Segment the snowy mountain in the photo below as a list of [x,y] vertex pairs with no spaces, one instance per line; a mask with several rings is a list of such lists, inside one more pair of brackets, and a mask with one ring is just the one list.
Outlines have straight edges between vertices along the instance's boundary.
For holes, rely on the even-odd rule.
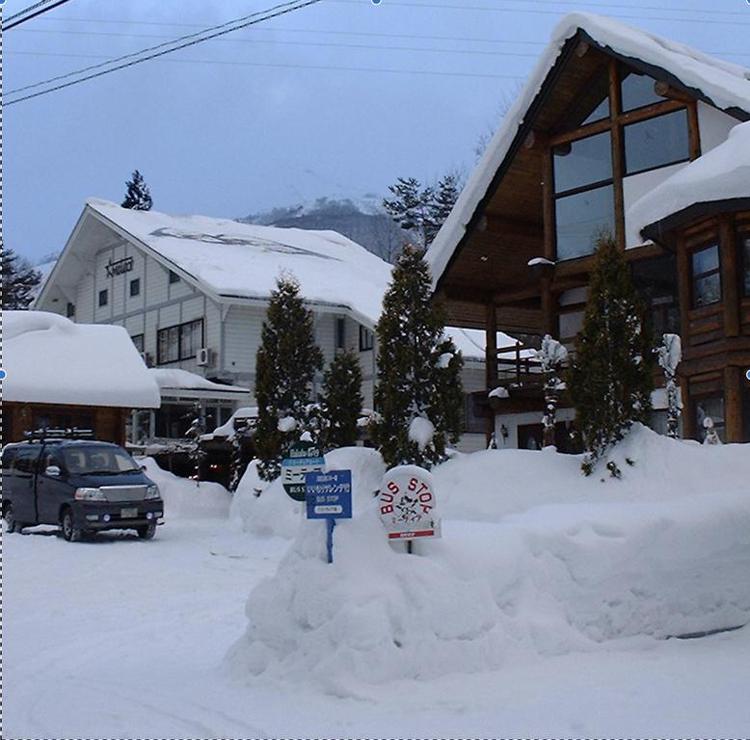
[[314,200],[283,207],[277,207],[265,212],[252,214],[236,220],[245,223],[282,227],[293,227],[312,230],[334,230],[363,246],[369,251],[388,261],[392,261],[393,256],[404,240],[404,233],[382,209],[380,197],[373,194],[368,194],[359,199],[321,197]]

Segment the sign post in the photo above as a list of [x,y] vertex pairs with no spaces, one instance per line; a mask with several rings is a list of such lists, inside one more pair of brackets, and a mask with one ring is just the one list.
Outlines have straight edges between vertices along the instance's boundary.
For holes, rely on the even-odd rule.
[[411,552],[411,541],[418,538],[431,537],[440,537],[440,520],[436,513],[436,503],[433,478],[429,471],[415,466],[407,465],[394,468],[386,473],[379,493],[380,515],[387,532],[389,540],[406,540],[408,544],[408,552]]
[[287,494],[295,501],[304,502],[306,497],[306,481],[305,477],[308,473],[319,472],[325,468],[325,461],[316,445],[311,442],[301,441],[296,443],[290,448],[289,457],[282,461],[281,468],[282,485]]
[[333,532],[337,518],[352,518],[352,478],[350,470],[315,472],[307,473],[305,478],[307,519],[326,519],[327,543],[327,560],[329,564],[333,562]]

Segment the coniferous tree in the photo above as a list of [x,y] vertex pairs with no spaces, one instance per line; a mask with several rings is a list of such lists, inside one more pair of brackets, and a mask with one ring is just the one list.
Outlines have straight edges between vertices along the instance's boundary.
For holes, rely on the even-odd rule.
[[126,182],[127,189],[125,198],[121,204],[122,207],[135,210],[142,210],[147,211],[151,209],[153,204],[149,188],[146,184],[140,172],[136,169],[133,173],[131,179]]
[[423,252],[409,245],[399,258],[394,269],[391,284],[384,297],[383,312],[376,328],[379,343],[378,374],[375,403],[378,414],[373,429],[375,440],[388,467],[409,463],[430,467],[445,457],[446,440],[455,440],[460,432],[460,411],[462,392],[460,376],[461,356],[443,337],[444,324],[442,311],[431,302],[431,280]]
[[543,432],[543,447],[556,446],[556,415],[560,392],[564,386],[560,377],[562,366],[567,362],[568,352],[564,345],[554,339],[549,335],[545,335],[542,341],[541,348],[536,354],[536,358],[539,363],[544,379],[544,400],[545,410],[542,418]]
[[[652,363],[653,354],[649,328],[645,318],[645,309],[634,287],[625,257],[610,235],[603,235],[599,239],[582,330],[576,339],[576,354],[569,373],[569,386],[576,412],[576,422],[581,434],[585,452],[582,470],[588,475],[611,446],[622,439],[634,422],[646,422],[651,408],[650,394],[653,387]],[[619,471],[613,461],[607,466],[613,476],[619,477]]]
[[255,393],[258,405],[258,422],[255,435],[255,440],[259,461],[259,473],[264,480],[272,480],[279,475],[281,461],[291,445],[306,429],[311,412],[310,400],[311,388],[315,375],[323,366],[323,355],[314,342],[312,313],[306,309],[299,293],[299,284],[289,276],[277,279],[277,288],[272,292],[256,361],[256,386]]
[[435,235],[439,229],[449,216],[457,200],[460,193],[459,182],[459,175],[456,173],[449,173],[439,181],[430,205],[431,219],[437,228]]
[[5,249],[2,253],[2,310],[26,310],[34,299],[36,291],[41,281],[41,273],[31,267],[25,260],[21,258],[10,249]]
[[363,399],[361,391],[362,373],[358,356],[349,350],[338,353],[324,373],[323,384],[323,391],[320,402],[323,428],[321,432],[321,446],[326,450],[355,445],[358,435],[357,423],[362,411]]
[[420,182],[414,178],[403,178],[399,177],[394,185],[388,188],[394,196],[392,200],[384,199],[383,206],[393,219],[403,229],[415,237],[421,247],[426,248],[430,243],[439,229],[433,220],[431,205],[434,198],[434,189],[429,187],[423,188]]

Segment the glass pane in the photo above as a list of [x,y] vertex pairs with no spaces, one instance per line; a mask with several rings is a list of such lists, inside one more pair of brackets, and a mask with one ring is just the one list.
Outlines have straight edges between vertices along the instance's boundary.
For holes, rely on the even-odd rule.
[[614,235],[614,200],[613,187],[609,185],[603,187],[577,194],[556,199],[557,251],[557,258],[563,260],[591,254],[595,251],[597,240],[604,231]]
[[610,115],[609,98],[607,97],[601,101],[591,113],[582,121],[581,125],[592,123],[609,117]]
[[142,334],[132,336],[132,341],[134,345],[139,352],[144,352],[144,335]]
[[694,252],[692,256],[692,267],[694,275],[699,275],[719,269],[719,253],[718,244],[713,246]]
[[725,427],[724,412],[724,399],[722,395],[716,397],[700,399],[696,403],[696,418],[698,433],[701,439],[704,439],[706,432],[704,424],[705,419],[710,417],[721,440],[725,442],[724,425]]
[[746,296],[750,296],[750,236],[744,238],[742,245],[743,249],[742,254],[742,263],[744,267],[744,293]]
[[671,164],[689,159],[689,148],[687,111],[679,110],[668,114],[629,125],[624,128],[626,175]]
[[558,147],[554,151],[554,164],[555,192],[559,193],[595,183],[612,179],[611,136],[609,131],[586,138],[575,141],[570,144]]
[[556,130],[563,131],[568,131],[584,125],[608,118],[610,114],[609,99],[609,72],[606,64],[596,72],[576,95],[572,103],[561,118]]
[[622,108],[625,112],[657,102],[661,102],[665,99],[655,93],[654,88],[655,80],[649,76],[643,75],[639,75],[633,72],[626,72],[621,84],[622,98]]
[[719,302],[721,299],[721,289],[720,276],[717,272],[713,274],[705,277],[698,278],[694,280],[694,307],[699,307]]

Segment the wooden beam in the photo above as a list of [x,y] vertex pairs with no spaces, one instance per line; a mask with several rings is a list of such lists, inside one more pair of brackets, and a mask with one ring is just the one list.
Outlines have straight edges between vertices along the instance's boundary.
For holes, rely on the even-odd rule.
[[558,335],[558,325],[556,308],[557,302],[551,288],[551,279],[544,277],[541,281],[542,326],[543,333],[551,336],[556,339]]
[[724,371],[725,401],[725,429],[727,442],[744,442],[742,406],[742,383],[743,373],[741,368],[733,366],[727,366]]
[[493,303],[497,306],[510,305],[526,301],[540,297],[540,289],[537,285],[523,289],[512,291],[497,291],[493,297]]
[[484,215],[485,222],[485,232],[502,236],[519,236],[542,240],[543,238],[543,225],[536,222],[517,219],[511,219],[501,215],[488,212]]
[[613,177],[613,184],[615,207],[615,240],[620,249],[625,250],[624,186],[623,181],[624,175],[623,128],[615,123],[621,113],[621,99],[618,68],[618,63],[613,57],[609,63],[609,88],[610,112],[612,121],[611,142]]
[[542,172],[543,222],[543,255],[546,259],[554,261],[556,257],[555,210],[553,183],[554,183],[553,164],[553,157],[551,148],[542,153]]
[[654,84],[654,90],[657,95],[679,102],[686,103],[695,102],[695,99],[687,93],[672,86],[666,81],[656,81]]
[[724,332],[727,337],[738,337],[740,333],[739,273],[740,270],[736,240],[732,220],[727,216],[722,216],[720,220],[719,232],[720,240],[721,270],[721,278],[723,297],[723,314]]

